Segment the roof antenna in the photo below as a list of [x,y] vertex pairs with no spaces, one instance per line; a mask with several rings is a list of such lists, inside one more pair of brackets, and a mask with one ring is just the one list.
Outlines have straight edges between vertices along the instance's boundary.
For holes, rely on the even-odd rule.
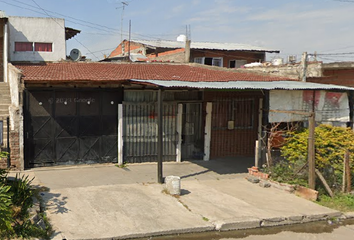
[[[124,15],[125,7],[129,5],[129,3],[127,2],[123,2],[125,1],[121,2],[122,3],[122,7],[120,8],[122,8],[121,21],[121,43],[123,40],[123,25]],[[117,7],[116,9],[118,9]]]

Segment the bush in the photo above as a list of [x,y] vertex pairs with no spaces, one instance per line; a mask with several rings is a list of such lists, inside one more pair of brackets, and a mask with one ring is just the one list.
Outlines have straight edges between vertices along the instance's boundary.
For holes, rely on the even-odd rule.
[[30,185],[33,179],[30,180],[27,176],[22,175],[20,178],[17,174],[14,180],[8,182],[8,184],[11,188],[10,187],[10,191],[12,194],[12,204],[17,207],[13,217],[17,219],[21,219],[21,220],[25,219],[28,215],[28,209],[32,207],[33,203],[33,190]]
[[0,170],[0,239],[8,239],[17,237],[24,238],[39,237],[43,239],[48,239],[51,230],[48,222],[43,214],[41,217],[46,223],[48,227],[44,230],[32,223],[29,219],[29,208],[31,208],[33,204],[33,197],[35,193],[31,186],[32,179],[29,179],[28,176],[21,175],[16,175],[15,180],[9,180],[7,177],[7,170]]
[[6,234],[11,233],[13,229],[11,225],[12,221],[12,213],[11,208],[12,204],[11,199],[11,194],[9,193],[10,187],[0,183],[0,233],[0,238],[2,238],[4,234]]
[[[341,184],[342,180],[344,156],[347,150],[350,154],[350,161],[353,162],[354,156],[354,133],[350,128],[335,127],[328,125],[319,125],[315,130],[315,152],[316,166],[323,174],[330,185],[338,189]],[[281,149],[281,153],[291,164],[307,159],[308,134],[308,128],[301,131],[288,133],[289,136],[285,145]],[[354,168],[352,163],[352,172]]]

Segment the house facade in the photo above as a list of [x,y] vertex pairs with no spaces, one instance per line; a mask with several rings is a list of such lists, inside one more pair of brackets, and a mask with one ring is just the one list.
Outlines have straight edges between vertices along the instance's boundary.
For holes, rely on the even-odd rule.
[[279,51],[250,45],[230,43],[195,42],[185,41],[159,41],[137,40],[129,41],[125,40],[103,61],[124,61],[129,58],[133,61],[158,62],[179,62],[177,63],[192,62],[205,65],[218,66],[228,68],[239,68],[248,63],[265,61],[266,53],[279,53]]
[[0,168],[13,167],[19,169],[24,169],[24,137],[23,98],[24,84],[21,78],[22,75],[19,69],[13,66],[14,63],[42,63],[60,61],[66,59],[66,41],[81,31],[70,28],[65,28],[64,19],[52,18],[41,18],[23,17],[7,16],[4,11],[0,11],[0,35],[1,63],[0,94],[1,98],[0,107],[0,142],[1,150],[9,152],[9,158],[0,160]]
[[244,71],[232,71],[215,67],[204,67],[198,64],[120,63],[69,63],[27,64],[14,65],[22,71],[22,79],[25,85],[24,106],[24,164],[26,168],[57,165],[102,163],[136,163],[157,161],[158,127],[158,100],[159,88],[162,92],[163,120],[163,161],[214,160],[226,157],[232,157],[233,161],[243,161],[241,157],[254,157],[256,144],[269,122],[280,121],[301,121],[280,115],[270,114],[270,110],[276,110],[283,106],[274,104],[279,97],[291,96],[289,102],[300,102],[294,108],[306,100],[306,91],[326,92],[337,91],[344,93],[352,89],[344,87],[300,82],[267,75],[251,74]]

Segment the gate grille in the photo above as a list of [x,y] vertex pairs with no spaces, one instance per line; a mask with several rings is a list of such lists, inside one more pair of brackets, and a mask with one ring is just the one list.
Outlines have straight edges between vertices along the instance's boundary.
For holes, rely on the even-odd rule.
[[[124,161],[130,163],[153,162],[157,161],[157,145],[158,139],[157,116],[157,107],[156,103],[123,103],[123,139],[124,143],[123,147]],[[176,155],[177,133],[176,126],[177,104],[164,104],[163,109],[163,161],[176,161]]]

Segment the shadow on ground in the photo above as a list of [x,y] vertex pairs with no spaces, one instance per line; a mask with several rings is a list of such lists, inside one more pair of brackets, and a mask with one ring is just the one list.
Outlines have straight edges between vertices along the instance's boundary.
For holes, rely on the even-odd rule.
[[191,174],[187,176],[182,176],[182,178],[186,178],[187,177],[200,175],[211,171],[221,175],[226,174],[230,174],[247,173],[249,168],[253,166],[254,166],[254,158],[252,157],[225,157],[227,158],[212,159],[214,160],[206,161],[201,160],[195,161],[191,161],[191,163],[198,165],[206,169],[208,169],[207,170]]

